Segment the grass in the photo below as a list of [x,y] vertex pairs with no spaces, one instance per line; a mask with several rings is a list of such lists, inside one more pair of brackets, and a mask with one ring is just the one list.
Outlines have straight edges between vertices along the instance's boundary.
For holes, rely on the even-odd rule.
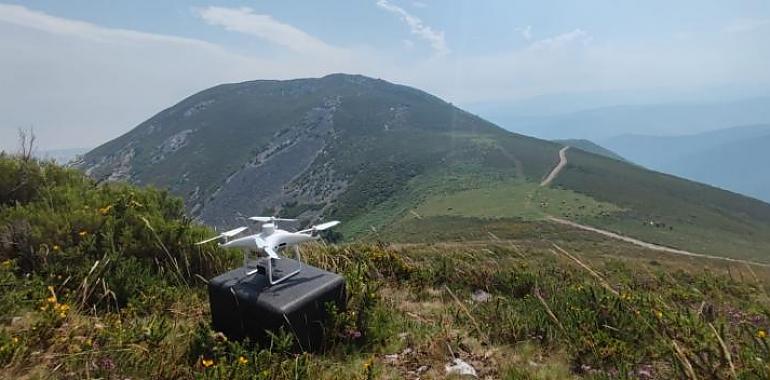
[[491,219],[495,218],[534,221],[543,220],[546,215],[556,215],[566,217],[584,217],[606,215],[622,211],[612,204],[596,201],[589,197],[569,190],[545,188],[517,177],[514,167],[505,170],[490,168],[475,164],[458,163],[446,169],[412,179],[399,191],[383,202],[373,207],[365,214],[349,219],[342,227],[343,235],[360,238],[385,233],[397,241],[403,240],[387,232],[399,224],[417,218],[425,221],[422,230],[441,228],[429,224],[432,217],[453,217]]
[[604,213],[613,213],[620,210],[612,204],[598,202],[584,195],[566,190],[543,188],[537,184],[529,182],[504,182],[477,189],[467,190],[449,194],[434,194],[415,208],[414,212],[421,216],[459,216],[481,218],[519,218],[525,220],[541,220],[547,215],[554,215],[577,218],[595,216]]
[[[40,306],[69,303],[69,297],[41,290],[28,310],[10,315],[24,315],[23,320],[2,328],[3,376],[86,377],[221,378],[405,378],[419,374],[425,378],[443,378],[445,365],[453,355],[473,365],[482,377],[522,379],[587,378],[644,378],[646,373],[657,378],[686,377],[690,371],[699,378],[733,378],[733,370],[738,377],[761,378],[770,375],[765,359],[767,355],[768,299],[765,290],[768,270],[726,267],[696,260],[687,267],[672,257],[661,256],[652,261],[643,250],[611,259],[603,257],[609,246],[587,248],[580,243],[562,242],[570,257],[553,248],[552,241],[521,241],[514,242],[487,242],[479,245],[451,244],[442,245],[310,247],[304,253],[316,265],[345,274],[353,297],[350,308],[367,316],[365,325],[355,326],[341,318],[346,328],[363,328],[363,340],[337,340],[321,353],[292,353],[289,339],[277,335],[272,346],[261,347],[229,341],[207,328],[208,311],[202,283],[173,296],[154,308],[137,302],[118,311],[96,312],[73,310],[62,316]],[[491,294],[490,301],[473,301],[472,294],[480,289]],[[375,283],[366,305],[358,304],[369,282]],[[15,266],[3,266],[3,277],[14,276]],[[152,293],[137,298],[154,298]]]
[[512,167],[505,171],[491,170],[476,163],[459,162],[424,176],[420,176],[410,179],[396,192],[380,203],[369,207],[367,212],[347,219],[341,230],[344,236],[359,238],[393,225],[406,216],[413,215],[412,211],[421,203],[433,196],[490,186],[515,176],[515,171]]

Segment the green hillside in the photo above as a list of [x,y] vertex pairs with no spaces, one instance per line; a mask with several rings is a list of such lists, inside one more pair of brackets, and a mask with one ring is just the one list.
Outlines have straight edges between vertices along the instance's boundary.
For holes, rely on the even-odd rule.
[[[90,152],[76,165],[98,180],[125,180],[138,184],[153,184],[184,197],[190,214],[205,223],[221,227],[239,225],[238,213],[266,213],[300,217],[304,224],[319,218],[337,218],[345,221],[341,231],[347,239],[387,239],[408,241],[437,233],[449,218],[452,231],[439,231],[443,238],[468,240],[467,232],[491,219],[508,221],[508,235],[514,234],[519,223],[543,224],[549,215],[607,228],[656,243],[708,254],[770,261],[770,205],[697,183],[641,169],[633,165],[574,149],[568,150],[568,164],[548,189],[537,185],[558,164],[560,144],[511,133],[424,92],[412,88],[361,76],[337,74],[321,78],[284,81],[257,81],[222,85],[200,92],[146,121],[130,132]],[[415,225],[406,233],[404,225]]]
[[722,256],[753,258],[767,261],[770,256],[770,212],[770,205],[754,199],[708,186],[614,161],[607,161],[594,155],[572,150],[569,154],[569,164],[555,182],[555,186],[568,188],[583,194],[587,194],[600,201],[612,203],[624,209],[623,212],[597,217],[581,218],[589,224],[603,226],[649,241],[675,247],[686,247],[694,251]]

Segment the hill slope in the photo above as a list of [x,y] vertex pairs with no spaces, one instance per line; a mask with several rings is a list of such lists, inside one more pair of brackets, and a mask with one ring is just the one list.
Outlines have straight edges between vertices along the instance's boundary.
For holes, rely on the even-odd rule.
[[[201,92],[156,115],[127,134],[86,154],[78,166],[95,178],[159,185],[185,197],[190,212],[210,225],[227,226],[242,223],[233,216],[237,213],[270,213],[311,219],[326,215],[345,220],[342,231],[346,236],[396,239],[486,239],[493,228],[498,235],[545,232],[550,228],[545,221],[550,215],[612,228],[662,244],[701,249],[719,255],[766,258],[770,251],[770,205],[721,190],[653,172],[576,149],[569,152],[569,163],[549,188],[536,186],[558,162],[559,144],[511,133],[420,90],[365,77],[337,74],[322,78],[285,81],[257,81],[222,85]],[[639,228],[652,222],[667,228]],[[722,245],[733,244],[727,251]]]
[[[510,134],[429,94],[414,89],[360,76],[332,75],[325,78],[288,81],[259,81],[222,85],[201,92],[158,114],[128,133],[89,152],[77,166],[98,179],[124,179],[135,183],[162,186],[185,196],[193,214],[212,224],[228,223],[234,210],[277,212],[292,209],[311,211],[331,208],[334,200],[342,200],[333,207],[336,214],[348,216],[358,213],[368,205],[378,203],[396,192],[411,178],[438,167],[470,165],[494,166],[508,172],[537,180],[549,167],[558,145]],[[494,141],[501,138],[507,140],[501,145]],[[526,168],[516,162],[529,162]]]

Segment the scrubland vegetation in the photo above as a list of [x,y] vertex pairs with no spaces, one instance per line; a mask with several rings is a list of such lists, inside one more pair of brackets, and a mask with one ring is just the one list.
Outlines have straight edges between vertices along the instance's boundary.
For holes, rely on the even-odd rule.
[[291,335],[277,331],[270,346],[231,341],[211,330],[205,280],[238,264],[240,254],[192,243],[211,233],[185,216],[182,201],[162,191],[119,184],[97,184],[75,171],[27,158],[1,156],[0,165],[0,378],[161,378],[260,379],[332,378],[345,379],[394,378],[444,378],[446,365],[454,356],[474,366],[480,378],[532,379],[687,378],[757,379],[770,377],[770,300],[766,288],[769,269],[665,255],[552,225],[518,224],[521,236],[494,234],[501,226],[489,229],[486,242],[393,244],[381,242],[309,247],[303,251],[311,263],[345,275],[349,296],[347,310],[336,310],[327,327],[326,345],[320,352],[296,353]]

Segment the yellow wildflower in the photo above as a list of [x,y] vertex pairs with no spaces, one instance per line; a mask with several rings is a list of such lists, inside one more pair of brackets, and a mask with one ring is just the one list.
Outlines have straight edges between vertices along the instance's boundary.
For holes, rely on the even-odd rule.
[[79,232],[79,236],[83,237],[87,235],[88,233],[88,231],[84,230],[82,230]]
[[245,365],[249,363],[248,359],[243,356],[240,356],[238,359],[238,363],[241,365]]
[[12,340],[14,344],[17,344],[19,342],[19,338],[17,337],[13,337]]
[[655,314],[657,318],[661,318],[663,317],[663,313],[660,311],[656,311]]
[[758,330],[756,335],[757,335],[758,338],[765,338],[767,336],[767,332],[763,330]]
[[113,206],[112,205],[108,205],[108,206],[100,208],[98,210],[100,214],[105,215],[111,210]]
[[52,303],[53,304],[57,303],[57,298],[54,289],[54,287],[49,285],[47,288],[51,294],[51,296],[46,299],[48,303]]
[[56,252],[60,251],[60,246],[58,245],[53,245],[52,249],[54,249],[52,250]]
[[61,318],[65,318],[70,308],[70,306],[66,304],[59,304],[57,303],[54,307],[54,309],[58,314]]
[[214,363],[213,359],[202,359],[202,365],[207,368],[208,368],[214,365]]

